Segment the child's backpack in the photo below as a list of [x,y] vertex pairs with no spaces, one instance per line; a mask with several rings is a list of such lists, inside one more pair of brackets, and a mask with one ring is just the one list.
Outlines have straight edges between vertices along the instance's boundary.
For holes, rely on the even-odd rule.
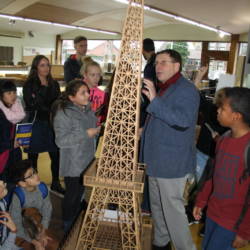
[[[14,193],[16,194],[20,201],[21,208],[23,208],[23,207],[25,203],[25,194],[22,188],[18,186],[13,190],[13,192],[7,194],[4,198],[8,205],[8,209],[12,199],[12,197]],[[48,188],[46,184],[42,182],[40,182],[39,186],[38,184],[38,188],[40,191],[43,199],[45,199],[48,195]]]
[[[240,182],[244,181],[244,179],[248,179],[246,178],[250,177],[250,141],[246,146],[244,154],[245,165],[245,169],[242,176],[240,180]],[[239,226],[242,222],[248,209],[250,209],[250,185],[249,183],[248,189],[247,196],[246,194],[244,205],[243,205],[241,213],[239,218],[237,222],[234,227],[235,230],[237,230]]]

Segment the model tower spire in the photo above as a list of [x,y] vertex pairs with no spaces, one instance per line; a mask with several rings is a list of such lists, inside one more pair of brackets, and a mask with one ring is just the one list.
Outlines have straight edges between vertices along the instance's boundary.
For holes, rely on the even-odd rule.
[[[120,54],[116,69],[104,135],[100,158],[98,164],[92,164],[92,166],[84,178],[85,184],[93,187],[89,203],[77,241],[76,249],[124,249],[122,250],[142,249],[141,244],[142,223],[140,213],[140,195],[143,190],[143,180],[144,172],[138,162],[138,139],[141,83],[142,32],[143,28],[144,0],[130,0],[128,6],[127,13],[123,29]],[[110,204],[117,206],[116,217],[112,219],[105,219]],[[93,171],[95,175],[88,175]]]

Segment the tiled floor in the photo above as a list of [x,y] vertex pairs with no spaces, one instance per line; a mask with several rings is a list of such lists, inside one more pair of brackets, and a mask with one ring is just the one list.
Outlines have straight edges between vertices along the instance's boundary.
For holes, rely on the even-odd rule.
[[[51,194],[52,203],[54,209],[52,217],[51,228],[54,232],[58,239],[61,239],[63,235],[61,217],[61,213],[60,206],[61,198],[53,194]],[[49,185],[51,184],[51,178],[50,165],[49,158],[47,153],[43,153],[39,155],[38,164],[38,169],[39,175],[42,181]],[[197,249],[200,250],[201,248],[201,243],[202,239],[198,234],[201,225],[197,224],[194,224],[190,227],[193,238],[194,241],[197,246]],[[250,245],[244,248],[241,248],[241,250],[250,250]],[[218,250],[220,249],[216,249],[214,250]],[[25,154],[24,157],[26,157]],[[145,250],[147,249],[142,249]]]

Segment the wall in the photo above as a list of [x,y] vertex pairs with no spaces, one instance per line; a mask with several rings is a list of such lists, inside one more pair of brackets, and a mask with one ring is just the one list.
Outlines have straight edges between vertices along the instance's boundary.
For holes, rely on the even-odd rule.
[[23,53],[23,47],[36,47],[47,48],[51,48],[55,49],[55,44],[56,36],[54,35],[40,33],[36,32],[35,34],[34,32],[34,37],[32,38],[25,34],[23,38],[18,38],[6,37],[0,36],[0,46],[7,46],[14,47],[14,64],[17,64],[17,62],[22,61]]
[[248,33],[242,33],[241,35],[240,33],[240,39],[239,37],[240,42],[248,42]]
[[248,86],[246,87],[250,88],[250,30],[249,28],[248,37],[248,48],[245,62],[244,77],[244,86]]

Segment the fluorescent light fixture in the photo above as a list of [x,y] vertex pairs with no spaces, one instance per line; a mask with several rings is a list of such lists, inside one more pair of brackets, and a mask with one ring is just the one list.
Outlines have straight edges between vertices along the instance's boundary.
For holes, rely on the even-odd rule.
[[180,17],[181,16],[176,16],[175,18],[176,20],[184,22],[192,25],[199,26],[199,23],[186,18]]
[[224,38],[225,34],[224,32],[220,31],[219,32],[219,36],[220,38]]
[[100,32],[106,34],[115,35],[119,34],[118,33],[107,31],[97,29],[91,28],[87,28],[79,26],[75,26],[76,28],[76,29],[88,31],[96,32]]
[[67,28],[75,29],[75,26],[71,25],[64,24],[56,23],[51,23],[55,26]]
[[[214,28],[214,27],[199,23],[199,22],[194,21],[187,18],[186,18],[169,13],[165,11],[159,10],[146,5],[144,5],[144,10],[150,11],[154,13],[155,13],[175,19],[192,25],[197,26],[201,28],[216,32],[218,32],[218,29]],[[125,4],[129,4],[129,1],[125,0],[115,0],[113,1],[119,2]],[[230,33],[219,30],[225,35],[231,35]],[[131,3],[134,5],[136,5],[136,3]]]
[[98,32],[111,35],[118,35],[118,33],[114,32],[107,31],[99,29],[80,27],[81,26],[70,25],[58,23],[46,21],[29,18],[26,18],[15,16],[3,14],[0,14],[0,18],[3,18],[15,20],[19,20],[29,22],[44,24],[48,25],[52,25],[60,27],[68,28],[73,29],[77,29],[89,31],[94,32]]
[[24,18],[20,17],[13,16],[2,14],[0,14],[0,17],[9,19],[18,20],[24,20]]
[[207,25],[203,24],[202,25],[200,22],[199,27],[212,31],[217,32],[217,29]]
[[28,18],[24,18],[23,20],[29,22],[38,23],[50,25],[53,23],[51,22],[45,21],[33,19]]
[[130,2],[126,0],[116,0],[114,1],[119,2],[124,4],[128,4]]
[[176,16],[172,14],[159,10],[153,8],[148,6],[144,6],[144,10],[146,7],[147,9],[148,10],[155,13],[165,16],[172,18],[175,18]]

